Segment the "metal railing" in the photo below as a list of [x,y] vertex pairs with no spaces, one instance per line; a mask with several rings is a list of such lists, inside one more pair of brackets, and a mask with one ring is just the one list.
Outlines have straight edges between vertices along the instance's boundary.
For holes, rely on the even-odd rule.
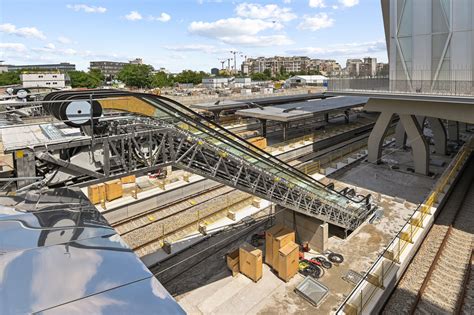
[[436,206],[440,196],[456,176],[472,152],[472,148],[466,143],[457,154],[446,170],[436,184],[428,198],[421,204],[417,208],[411,215],[407,222],[403,226],[384,250],[377,258],[371,267],[339,307],[335,314],[363,314],[366,307],[372,300],[378,289],[384,289],[384,283],[386,278],[396,265],[400,264],[400,258],[409,244],[413,244],[413,239],[423,228],[424,219],[431,214],[431,209]]
[[474,94],[474,81],[470,80],[399,80],[393,79],[391,80],[387,77],[375,77],[371,78],[332,78],[328,80],[327,92],[355,92],[404,93],[411,94],[434,95],[469,96]]

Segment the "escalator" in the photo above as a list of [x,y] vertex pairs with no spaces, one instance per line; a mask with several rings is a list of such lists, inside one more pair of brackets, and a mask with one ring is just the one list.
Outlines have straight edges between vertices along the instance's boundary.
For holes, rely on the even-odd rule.
[[[74,127],[81,127],[85,132],[89,132],[95,140],[110,134],[97,134],[97,130],[101,130],[103,111],[117,111],[148,118],[141,122],[142,127],[153,129],[156,145],[148,148],[149,154],[156,154],[151,167],[161,164],[173,165],[215,180],[272,201],[283,206],[306,214],[342,227],[348,230],[355,230],[375,209],[371,203],[370,196],[355,196],[338,192],[287,164],[179,103],[170,99],[155,95],[113,90],[89,90],[79,91],[54,92],[45,97],[45,109],[57,118]],[[108,177],[115,170],[98,170]]]

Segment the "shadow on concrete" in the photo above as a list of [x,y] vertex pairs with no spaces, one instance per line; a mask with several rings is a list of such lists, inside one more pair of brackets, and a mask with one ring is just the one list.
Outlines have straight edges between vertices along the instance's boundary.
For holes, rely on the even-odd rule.
[[237,248],[244,242],[249,242],[253,234],[263,231],[271,224],[271,220],[267,218],[257,220],[252,224],[241,224],[230,227],[213,235],[189,248],[150,268],[151,271],[170,293],[174,296],[181,295],[224,278],[231,276],[231,272],[227,267],[225,254],[232,249]]

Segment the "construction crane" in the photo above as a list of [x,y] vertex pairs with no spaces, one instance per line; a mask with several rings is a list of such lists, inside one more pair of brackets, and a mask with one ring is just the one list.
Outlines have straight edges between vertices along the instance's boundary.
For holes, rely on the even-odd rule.
[[234,64],[234,71],[237,72],[237,59],[236,61],[237,56],[235,55],[240,54],[242,54],[242,52],[238,51],[230,51],[231,55],[232,53],[234,57],[233,56]]
[[224,64],[226,60],[227,59],[218,59],[221,64],[221,70],[224,70]]

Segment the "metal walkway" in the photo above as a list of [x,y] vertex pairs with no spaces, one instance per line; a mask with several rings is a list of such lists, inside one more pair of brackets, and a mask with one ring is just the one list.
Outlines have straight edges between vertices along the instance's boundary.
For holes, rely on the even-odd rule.
[[[81,127],[90,136],[60,143],[31,145],[24,149],[34,152],[37,173],[44,175],[43,185],[95,183],[136,173],[144,173],[166,166],[171,165],[236,188],[280,205],[341,227],[347,230],[354,230],[375,210],[369,196],[354,198],[354,190],[347,195],[337,192],[233,134],[173,100],[153,95],[110,90],[53,92],[45,97],[45,108],[55,116],[70,125]],[[125,119],[120,116],[113,118],[89,118],[103,114],[101,110],[139,114]]]

